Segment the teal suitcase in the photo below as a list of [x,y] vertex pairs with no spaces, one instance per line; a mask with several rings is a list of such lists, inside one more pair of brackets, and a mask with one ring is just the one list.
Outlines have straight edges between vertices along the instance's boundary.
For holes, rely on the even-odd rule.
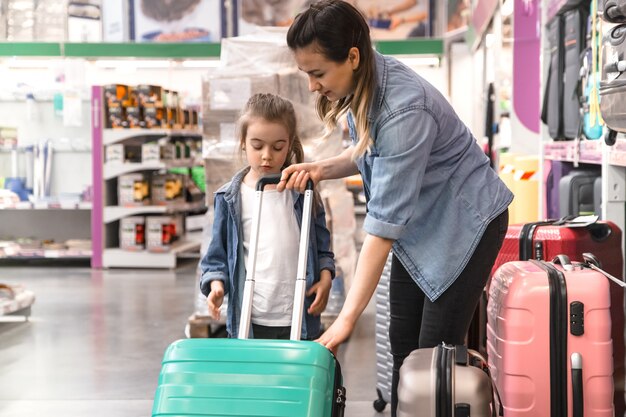
[[[165,352],[153,405],[152,416],[184,417],[188,416],[263,417],[343,417],[345,404],[345,390],[339,363],[330,351],[316,342],[298,340],[300,336],[305,289],[306,245],[300,244],[296,289],[291,330],[291,340],[262,340],[248,339],[254,280],[258,234],[258,223],[262,202],[262,193],[266,184],[278,182],[279,176],[261,178],[257,186],[255,214],[251,234],[250,248],[242,306],[242,315],[238,339],[186,339],[173,342]],[[312,203],[313,185],[310,181],[305,194],[303,219],[310,219]],[[302,221],[300,242],[308,242],[310,221]]]

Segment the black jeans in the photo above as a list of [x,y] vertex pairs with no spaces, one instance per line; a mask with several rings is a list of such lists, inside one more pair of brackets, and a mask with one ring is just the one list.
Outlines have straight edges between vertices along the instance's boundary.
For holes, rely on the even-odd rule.
[[390,278],[390,321],[389,336],[393,359],[393,371],[391,401],[391,415],[395,417],[397,406],[397,390],[400,367],[410,352],[418,348],[434,347],[443,342],[456,345],[463,344],[474,312],[503,242],[508,225],[508,209],[490,223],[464,270],[449,288],[432,303],[409,275],[397,258],[393,255]]

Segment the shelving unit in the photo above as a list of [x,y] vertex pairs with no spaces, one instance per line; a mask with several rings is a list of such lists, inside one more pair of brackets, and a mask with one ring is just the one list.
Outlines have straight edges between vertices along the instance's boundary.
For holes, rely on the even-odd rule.
[[[602,218],[616,224],[622,231],[622,253],[626,254],[626,248],[624,235],[626,231],[626,134],[619,134],[616,144],[612,146],[607,146],[603,140],[550,141],[543,144],[543,160],[601,165],[602,179]],[[545,186],[541,192],[545,196]]]
[[198,140],[203,138],[199,130],[140,129],[103,129],[104,115],[103,88],[95,85],[92,89],[92,156],[94,200],[92,210],[92,268],[176,268],[178,258],[198,255],[202,237],[197,233],[186,233],[165,252],[153,252],[146,250],[124,250],[119,247],[119,221],[125,217],[148,214],[193,213],[201,212],[205,207],[204,201],[192,203],[176,203],[165,205],[151,205],[127,207],[118,205],[115,197],[117,180],[120,175],[136,172],[166,170],[172,168],[202,166],[202,161],[191,158],[166,161],[134,162],[104,162],[104,151],[106,146],[118,143],[142,143],[168,137],[192,137]]

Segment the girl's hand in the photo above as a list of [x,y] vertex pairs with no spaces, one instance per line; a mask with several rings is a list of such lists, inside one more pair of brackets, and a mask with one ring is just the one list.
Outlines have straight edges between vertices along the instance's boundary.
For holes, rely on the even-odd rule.
[[317,185],[321,179],[321,169],[319,165],[315,163],[302,163],[289,166],[283,170],[280,182],[277,186],[277,190],[281,192],[286,189],[294,189],[304,194],[306,188],[306,184],[309,179],[313,180],[314,184]]
[[340,314],[332,325],[315,341],[323,345],[336,355],[339,345],[347,340],[354,328],[354,323],[348,320],[344,319],[342,315]]
[[320,280],[316,283],[307,291],[306,295],[309,296],[315,293],[315,299],[307,311],[310,314],[316,316],[320,315],[325,309],[327,304],[332,283],[330,271],[326,270],[322,270],[320,274]]
[[220,316],[220,308],[223,302],[224,296],[224,283],[220,280],[212,280],[211,283],[211,291],[207,297],[207,304],[209,313],[214,320],[219,320]]

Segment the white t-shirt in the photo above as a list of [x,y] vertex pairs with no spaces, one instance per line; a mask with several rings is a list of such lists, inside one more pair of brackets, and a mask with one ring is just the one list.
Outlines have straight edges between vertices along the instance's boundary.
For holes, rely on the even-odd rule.
[[[265,190],[263,194],[254,289],[251,318],[252,323],[267,326],[290,326],[295,288],[300,229],[294,210],[293,192],[279,192],[275,190]],[[248,263],[249,245],[255,203],[255,190],[242,182],[241,191],[244,257],[246,267]]]

